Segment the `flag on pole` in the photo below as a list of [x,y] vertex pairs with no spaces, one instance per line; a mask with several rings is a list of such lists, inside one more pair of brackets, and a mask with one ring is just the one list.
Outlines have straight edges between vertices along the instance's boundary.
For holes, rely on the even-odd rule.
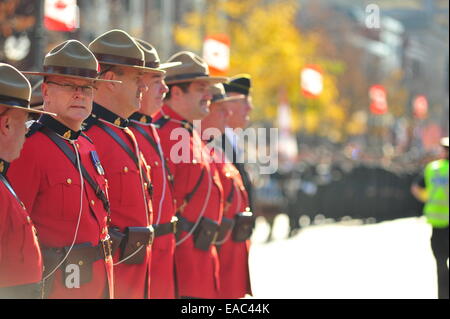
[[206,38],[203,45],[203,57],[206,62],[209,66],[210,74],[214,76],[223,76],[227,74],[229,68],[230,62],[230,40],[227,34],[216,34],[215,35],[211,35]]
[[79,8],[76,0],[45,0],[44,13],[44,27],[51,31],[69,32],[73,31],[79,27]]

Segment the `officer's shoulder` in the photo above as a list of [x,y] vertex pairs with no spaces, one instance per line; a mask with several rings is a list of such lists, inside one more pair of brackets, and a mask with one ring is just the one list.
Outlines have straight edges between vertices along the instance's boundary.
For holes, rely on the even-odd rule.
[[162,116],[157,120],[153,122],[153,124],[156,128],[161,129],[163,127],[170,121],[170,117],[166,116]]
[[82,124],[82,130],[85,132],[89,130],[91,128],[97,123],[98,119],[97,117],[91,114]]
[[28,133],[27,131],[26,138],[29,138],[35,134],[43,128],[43,124],[37,121],[29,121],[31,122],[27,122],[27,126],[29,126]]

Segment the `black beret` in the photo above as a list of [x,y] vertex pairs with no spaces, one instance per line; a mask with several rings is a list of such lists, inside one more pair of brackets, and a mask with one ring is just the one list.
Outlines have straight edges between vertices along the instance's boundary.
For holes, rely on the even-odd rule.
[[249,95],[249,93],[251,86],[251,79],[250,75],[246,74],[241,74],[231,78],[229,82],[223,84],[225,89],[226,93],[234,92],[246,95]]

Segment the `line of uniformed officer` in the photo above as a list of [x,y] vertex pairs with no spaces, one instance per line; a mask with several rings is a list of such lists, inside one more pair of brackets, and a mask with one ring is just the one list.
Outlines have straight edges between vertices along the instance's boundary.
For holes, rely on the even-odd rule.
[[[35,225],[40,248],[36,244],[36,236],[30,236],[24,247],[34,247],[35,258],[29,253],[35,272],[30,278],[22,275],[23,269],[10,263],[6,256],[16,249],[2,237],[0,255],[0,287],[8,286],[7,297],[28,297],[27,291],[39,291],[40,297],[53,298],[238,298],[251,291],[245,288],[237,293],[221,292],[221,280],[227,280],[222,271],[234,263],[233,253],[228,253],[228,258],[219,261],[217,234],[223,230],[223,215],[234,224],[226,230],[234,235],[220,240],[225,252],[225,240],[235,240],[240,244],[228,248],[242,251],[239,263],[246,276],[234,277],[237,286],[249,287],[248,262],[248,228],[250,217],[248,196],[238,170],[232,164],[212,159],[214,155],[193,126],[193,121],[205,118],[209,112],[212,84],[224,82],[228,79],[210,76],[207,64],[192,52],[180,52],[171,57],[167,63],[161,64],[157,52],[151,45],[120,30],[112,30],[103,34],[86,46],[75,40],[66,41],[55,47],[45,56],[43,72],[23,72],[33,75],[43,76],[42,93],[46,113],[33,123],[28,134],[21,157],[10,165],[0,159],[0,173],[6,176],[5,166],[9,166],[8,177],[12,186],[2,178],[0,200],[13,202],[14,196],[21,199],[28,210],[28,227]],[[17,105],[28,108],[30,98],[17,99],[16,91],[9,87],[12,97],[0,93],[0,105]],[[16,207],[0,213],[10,219],[16,213]],[[2,278],[12,278],[21,277],[22,281],[3,282]],[[12,77],[9,73],[1,76],[0,84]],[[0,226],[0,235],[4,237],[5,230]],[[0,112],[0,134],[3,116]],[[43,261],[43,274],[38,270]],[[10,194],[5,198],[6,189]]]

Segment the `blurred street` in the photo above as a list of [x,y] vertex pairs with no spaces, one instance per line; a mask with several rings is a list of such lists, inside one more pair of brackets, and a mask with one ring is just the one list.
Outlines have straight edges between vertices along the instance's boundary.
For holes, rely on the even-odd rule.
[[253,244],[250,259],[250,270],[255,298],[281,298],[294,299],[311,298],[315,299],[326,298],[388,298],[425,298],[437,298],[437,288],[435,264],[429,241],[431,229],[422,218],[407,218],[375,224],[363,225],[356,220],[344,223],[326,224],[305,227],[296,235],[289,239],[285,239],[288,231],[288,218],[284,215],[278,215],[274,225],[273,242],[265,243],[269,226],[262,220],[258,219],[256,230],[252,239]]

